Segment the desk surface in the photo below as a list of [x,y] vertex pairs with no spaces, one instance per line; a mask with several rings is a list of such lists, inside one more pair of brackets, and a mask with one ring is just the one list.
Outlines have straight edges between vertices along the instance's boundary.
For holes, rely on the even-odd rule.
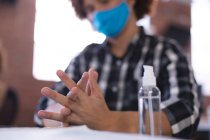
[[60,128],[27,128],[29,127],[23,128],[0,128],[0,134],[1,140],[15,140],[19,139],[24,140],[100,140],[141,140],[139,139],[148,140],[172,140],[171,138],[155,137],[144,136],[136,134],[115,133],[113,132],[97,131],[91,130],[84,126],[76,126],[78,127]]

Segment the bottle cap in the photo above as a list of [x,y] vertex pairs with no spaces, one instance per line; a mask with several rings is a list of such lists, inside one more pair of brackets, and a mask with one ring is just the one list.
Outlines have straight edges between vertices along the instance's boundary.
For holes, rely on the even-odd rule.
[[156,79],[153,71],[153,67],[152,66],[144,65],[143,66],[144,70],[143,81],[143,86],[156,86]]

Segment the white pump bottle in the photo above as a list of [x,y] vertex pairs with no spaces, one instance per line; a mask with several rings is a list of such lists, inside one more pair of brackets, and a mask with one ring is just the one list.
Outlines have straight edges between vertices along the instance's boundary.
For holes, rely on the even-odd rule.
[[153,68],[152,66],[143,65],[144,70],[144,74],[142,80],[142,85],[139,91],[138,97],[139,107],[139,130],[140,134],[148,134],[153,136],[156,135],[161,135],[161,115],[160,106],[161,96],[160,91],[156,85],[156,79],[154,75]]

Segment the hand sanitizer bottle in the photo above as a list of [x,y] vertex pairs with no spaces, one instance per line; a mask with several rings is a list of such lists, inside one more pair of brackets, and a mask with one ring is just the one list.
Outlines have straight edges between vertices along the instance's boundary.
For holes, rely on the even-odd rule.
[[153,136],[156,135],[161,135],[161,117],[160,104],[160,100],[161,96],[160,91],[156,85],[156,79],[154,75],[153,68],[152,66],[143,65],[144,70],[144,74],[142,80],[142,85],[139,91],[138,97],[139,111],[139,130],[140,134],[145,134]]

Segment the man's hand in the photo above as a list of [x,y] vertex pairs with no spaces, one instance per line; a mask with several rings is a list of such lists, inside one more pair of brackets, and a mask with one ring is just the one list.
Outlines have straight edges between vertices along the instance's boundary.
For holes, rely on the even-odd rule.
[[[63,126],[67,127],[68,125],[68,123],[65,123],[53,120],[47,119],[42,119],[43,125],[46,127],[65,127]],[[57,103],[50,105],[46,108],[46,111],[51,112],[60,113],[64,108],[65,107]],[[69,109],[68,109],[68,111],[71,111]],[[71,112],[69,112],[67,112],[69,113]]]
[[[70,115],[70,113],[72,118],[76,118],[78,119],[74,119],[76,124],[84,124],[78,118],[75,114],[71,114],[71,110],[68,108],[66,108],[62,105],[58,103],[47,106],[49,107],[45,110],[40,110],[38,113],[39,117],[43,118],[43,125],[47,127],[52,127],[69,126],[67,125],[71,122],[68,120],[70,120],[69,115]],[[68,76],[63,72],[59,70],[57,72],[58,77],[68,86],[69,90],[70,89],[75,86],[76,86],[81,89],[84,90],[88,91],[87,85],[88,79],[88,73],[86,72],[84,72],[81,78],[76,85],[73,80],[72,80],[68,78]],[[45,87],[41,89],[41,93],[44,95],[45,95],[45,91],[47,91],[50,89]],[[71,92],[69,92],[67,96],[67,97],[71,95]],[[67,98],[62,96],[61,95],[61,99]],[[75,100],[74,99],[73,95],[71,100]],[[75,123],[70,123],[72,124],[74,124]]]
[[[89,127],[93,129],[108,130],[112,123],[111,122],[112,118],[111,116],[111,112],[108,108],[105,101],[102,93],[97,83],[98,75],[93,69],[90,69],[88,73],[83,74],[82,79],[78,82],[77,86],[64,72],[60,71],[57,72],[57,74],[62,81],[64,82],[71,92],[66,96],[60,94],[46,87],[42,88],[41,93],[45,96],[51,99],[65,107],[60,113],[44,111],[42,110],[38,112],[39,117],[47,119],[55,120],[61,122],[73,124],[85,124]],[[85,75],[87,74],[88,76]]]

